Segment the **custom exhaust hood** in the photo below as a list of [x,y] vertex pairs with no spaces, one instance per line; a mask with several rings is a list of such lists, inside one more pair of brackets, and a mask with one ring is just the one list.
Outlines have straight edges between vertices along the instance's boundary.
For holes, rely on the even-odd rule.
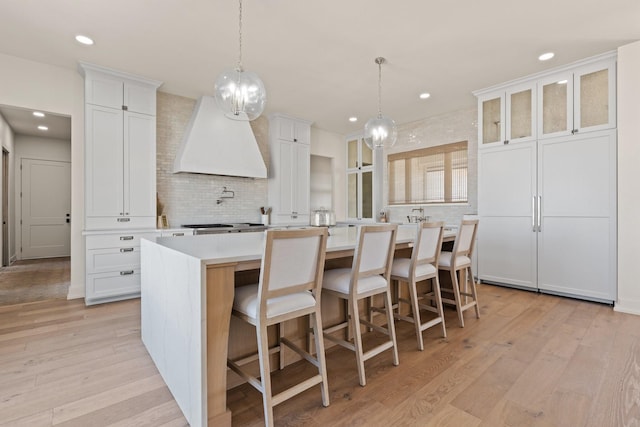
[[189,123],[180,148],[174,162],[174,174],[179,172],[219,175],[258,178],[267,178],[267,170],[256,140],[249,122],[228,119],[219,108],[214,98],[209,96],[202,96],[198,101]]

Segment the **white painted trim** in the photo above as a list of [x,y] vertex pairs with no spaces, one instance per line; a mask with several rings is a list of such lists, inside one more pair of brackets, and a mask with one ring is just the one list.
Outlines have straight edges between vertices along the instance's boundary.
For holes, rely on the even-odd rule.
[[72,283],[69,288],[68,291],[67,300],[84,298],[85,296],[85,285],[83,282],[81,286],[76,286]]
[[614,308],[614,311],[624,313],[636,315],[640,315],[640,300],[636,299],[625,299],[616,301]]

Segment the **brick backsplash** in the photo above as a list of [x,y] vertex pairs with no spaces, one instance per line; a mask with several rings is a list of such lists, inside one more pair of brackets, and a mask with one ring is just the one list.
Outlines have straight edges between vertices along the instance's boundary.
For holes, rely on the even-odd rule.
[[470,108],[427,118],[398,126],[398,139],[394,147],[385,151],[384,196],[385,209],[389,216],[389,220],[395,222],[405,222],[412,209],[419,206],[407,206],[391,207],[387,206],[388,200],[388,183],[386,169],[386,155],[394,153],[413,150],[461,141],[468,141],[468,204],[460,205],[423,206],[424,210],[424,215],[435,221],[444,221],[448,224],[454,225],[460,222],[464,214],[477,214],[477,108]]
[[[157,99],[157,192],[170,226],[175,227],[185,223],[236,222],[260,222],[259,208],[267,204],[267,180],[199,174],[183,173],[173,174],[173,163],[197,100],[166,93],[159,92]],[[251,126],[266,164],[268,167],[268,120],[263,116],[251,122]],[[223,199],[221,204],[216,203],[222,194],[224,187],[235,193],[235,197]]]

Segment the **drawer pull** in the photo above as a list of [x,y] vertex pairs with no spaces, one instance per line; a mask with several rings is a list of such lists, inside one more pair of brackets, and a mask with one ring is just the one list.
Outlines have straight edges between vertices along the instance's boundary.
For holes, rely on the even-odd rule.
[[184,232],[180,232],[178,233],[172,233],[173,236],[184,236]]
[[120,251],[122,253],[129,252],[133,252],[134,250],[134,248],[121,248]]
[[134,271],[133,270],[130,270],[126,271],[121,271],[120,274],[121,276],[130,275],[134,274]]
[[122,241],[133,240],[134,238],[134,236],[121,236],[120,239]]
[[129,222],[130,220],[130,218],[117,218],[117,221],[120,222]]

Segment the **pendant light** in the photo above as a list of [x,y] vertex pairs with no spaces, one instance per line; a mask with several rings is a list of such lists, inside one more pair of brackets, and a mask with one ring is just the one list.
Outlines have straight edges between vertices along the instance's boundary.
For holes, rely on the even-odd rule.
[[390,147],[395,144],[397,137],[397,129],[394,121],[390,118],[382,115],[381,106],[381,70],[382,64],[386,63],[386,59],[382,57],[375,58],[375,63],[378,64],[379,71],[378,76],[378,113],[377,117],[369,119],[365,125],[364,130],[364,140],[368,147],[372,149],[382,148],[384,146]]
[[266,91],[263,83],[257,74],[244,70],[242,66],[242,0],[239,0],[239,53],[237,66],[233,69],[228,69],[219,75],[215,83],[215,97],[219,106],[223,111],[227,117],[236,120],[254,120],[262,114],[266,103]]

